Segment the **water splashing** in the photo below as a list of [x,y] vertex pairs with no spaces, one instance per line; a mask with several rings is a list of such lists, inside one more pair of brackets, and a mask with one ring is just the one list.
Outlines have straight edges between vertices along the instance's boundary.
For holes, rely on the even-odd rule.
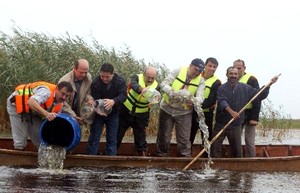
[[66,150],[64,147],[52,145],[48,145],[41,143],[43,144],[40,144],[38,152],[38,162],[39,168],[52,170],[56,170],[57,169],[62,170],[63,168],[63,164],[64,160],[66,157]]
[[197,113],[198,117],[199,127],[202,132],[203,136],[203,142],[204,148],[208,156],[208,162],[204,164],[206,169],[210,169],[210,164],[212,164],[212,160],[210,154],[210,147],[211,145],[208,139],[209,135],[208,127],[205,123],[205,119],[203,111],[200,103],[195,97],[191,97],[191,100],[194,105],[194,108]]
[[208,127],[205,123],[205,119],[203,111],[201,107],[201,104],[199,100],[191,94],[188,90],[184,89],[182,89],[178,91],[174,91],[169,98],[169,102],[172,107],[176,107],[181,106],[184,104],[187,104],[191,102],[193,103],[195,111],[197,112],[198,117],[199,127],[201,130],[203,134],[203,142],[204,148],[207,153],[208,157],[208,161],[209,162],[205,163],[205,167],[209,169],[210,168],[210,164],[212,164],[212,160],[210,154],[210,143],[208,139],[209,135]]

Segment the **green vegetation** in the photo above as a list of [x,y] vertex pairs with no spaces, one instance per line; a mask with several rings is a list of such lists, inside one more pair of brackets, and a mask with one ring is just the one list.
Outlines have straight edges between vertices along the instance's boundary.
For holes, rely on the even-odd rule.
[[300,129],[300,119],[294,119],[292,120],[291,121],[291,128]]
[[[6,110],[6,99],[13,91],[16,86],[22,83],[35,82],[33,81],[42,80],[56,83],[60,77],[72,69],[74,61],[80,58],[86,58],[90,63],[90,71],[93,77],[98,76],[99,67],[102,63],[107,62],[114,64],[117,72],[129,81],[131,75],[142,72],[147,65],[155,66],[158,70],[158,81],[160,82],[169,72],[166,66],[155,62],[146,64],[143,59],[135,59],[132,54],[131,50],[127,47],[123,50],[118,51],[113,48],[111,49],[106,48],[99,44],[97,40],[93,39],[91,45],[85,42],[83,38],[76,36],[72,36],[67,33],[62,37],[51,37],[43,33],[25,32],[18,28],[12,28],[12,35],[8,35],[0,31],[0,88],[1,92],[0,99],[0,130],[4,133],[8,133],[10,127],[8,117]],[[263,101],[263,107],[261,112],[260,127],[263,135],[270,132],[279,137],[283,135],[289,128],[300,128],[300,120],[292,120],[289,115],[283,114],[281,109],[276,110],[270,100]],[[157,105],[152,111],[150,119],[148,131],[149,135],[156,135],[156,130],[158,122],[158,109]]]
[[62,37],[51,37],[43,33],[25,32],[18,28],[12,28],[13,33],[10,36],[0,31],[0,88],[1,92],[0,99],[0,130],[9,129],[9,125],[8,116],[6,112],[6,99],[14,90],[17,85],[24,83],[34,82],[38,80],[42,80],[54,83],[57,83],[60,77],[72,69],[74,61],[81,58],[87,59],[90,64],[90,71],[93,77],[98,76],[98,72],[101,64],[105,62],[110,62],[115,66],[116,72],[124,77],[128,81],[131,75],[142,72],[148,64],[158,69],[158,81],[162,80],[168,72],[167,66],[155,62],[146,64],[143,59],[138,60],[133,57],[132,53],[127,46],[124,50],[116,51],[114,48],[108,49],[99,44],[97,40],[93,39],[91,45],[85,42],[83,38],[76,36],[74,37],[67,33]]
[[292,121],[291,117],[283,112],[282,113],[282,108],[280,105],[279,109],[276,109],[270,100],[266,99],[267,100],[263,101],[261,113],[260,117],[261,117],[260,121],[263,125],[265,127],[279,129],[287,129],[291,128]]
[[291,119],[290,115],[288,115],[283,112],[282,113],[282,109],[281,105],[278,110],[275,108],[273,103],[269,100],[267,99],[263,101],[262,106],[260,118],[260,125],[259,130],[258,130],[260,135],[265,136],[272,134],[273,138],[278,140],[279,142],[286,135],[290,128],[291,129],[296,128],[300,128],[300,127],[295,127],[298,126],[294,123],[298,123],[296,121]]

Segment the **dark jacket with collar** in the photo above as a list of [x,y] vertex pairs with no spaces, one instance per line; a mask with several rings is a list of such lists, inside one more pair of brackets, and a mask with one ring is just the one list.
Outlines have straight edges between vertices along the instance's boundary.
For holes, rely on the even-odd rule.
[[120,104],[124,102],[126,100],[127,94],[127,89],[126,82],[124,78],[115,73],[114,74],[112,81],[108,84],[103,83],[99,76],[95,78],[92,82],[91,87],[91,94],[92,96],[95,100],[100,99],[113,99],[115,103],[113,107],[112,112],[116,112],[118,109]]

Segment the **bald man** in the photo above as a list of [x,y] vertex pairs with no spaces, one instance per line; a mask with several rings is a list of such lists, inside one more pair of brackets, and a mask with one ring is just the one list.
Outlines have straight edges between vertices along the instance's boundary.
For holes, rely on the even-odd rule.
[[129,127],[132,127],[133,130],[135,147],[138,155],[145,156],[147,151],[146,132],[146,128],[148,124],[149,118],[149,101],[145,98],[143,94],[150,88],[157,89],[158,85],[156,79],[157,75],[157,71],[154,67],[148,66],[143,74],[139,74],[132,76],[129,84],[129,88],[126,101],[120,106],[119,128],[117,138],[117,147],[119,147],[126,132]]
[[90,94],[90,88],[92,80],[91,76],[89,72],[89,62],[85,59],[80,59],[74,62],[73,70],[69,72],[62,77],[60,78],[59,82],[65,81],[70,82],[74,90],[72,97],[71,95],[68,101],[64,103],[63,109],[62,112],[69,114],[75,118],[81,124],[86,123],[91,124],[92,120],[86,120],[82,118],[82,111],[85,104],[89,103],[89,101],[93,100],[92,96]]

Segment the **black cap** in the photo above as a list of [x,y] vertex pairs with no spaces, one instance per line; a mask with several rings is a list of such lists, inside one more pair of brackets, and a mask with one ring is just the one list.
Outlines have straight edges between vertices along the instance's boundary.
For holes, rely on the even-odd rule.
[[197,58],[196,58],[192,60],[191,64],[198,67],[199,69],[199,71],[203,71],[204,69],[205,64],[204,63],[201,59]]

